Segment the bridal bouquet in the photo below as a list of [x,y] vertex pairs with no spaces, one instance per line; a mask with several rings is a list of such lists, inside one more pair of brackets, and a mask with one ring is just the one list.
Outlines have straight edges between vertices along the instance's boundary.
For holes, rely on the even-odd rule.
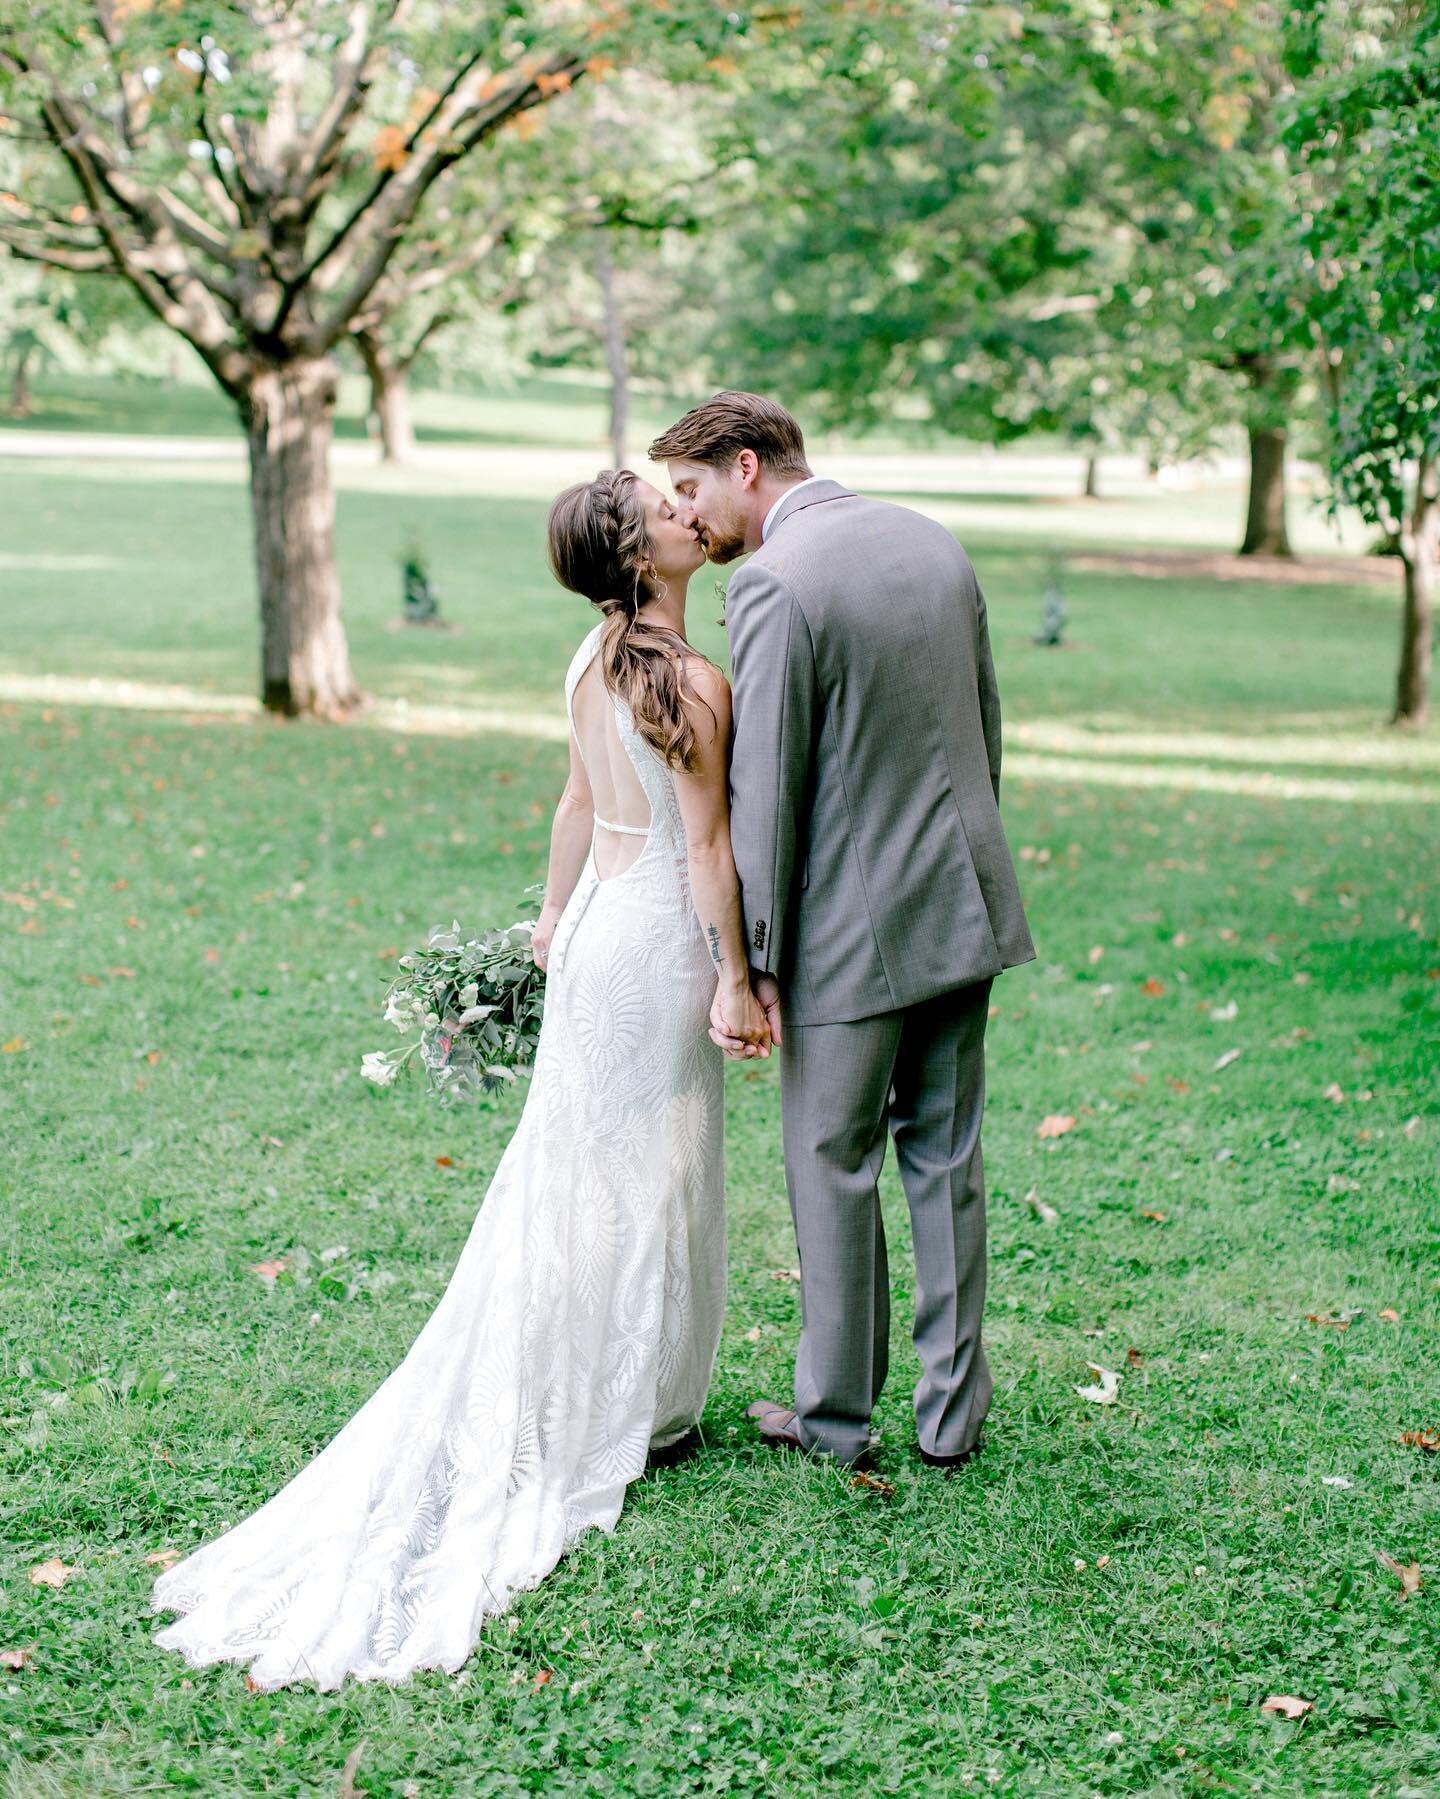
[[458,921],[430,930],[425,946],[402,956],[384,999],[383,1020],[413,1039],[401,1048],[364,1056],[360,1073],[378,1086],[391,1086],[417,1052],[431,1091],[445,1104],[476,1100],[531,1072],[543,1009],[545,977],[530,956],[533,921],[524,919],[474,938],[464,934]]

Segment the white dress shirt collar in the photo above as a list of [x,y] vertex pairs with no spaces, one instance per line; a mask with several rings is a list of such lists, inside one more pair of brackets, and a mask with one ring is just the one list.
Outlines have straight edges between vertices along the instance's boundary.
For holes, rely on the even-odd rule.
[[788,488],[784,492],[771,507],[762,524],[762,543],[768,539],[777,513],[782,505],[797,491],[826,478],[812,475]]

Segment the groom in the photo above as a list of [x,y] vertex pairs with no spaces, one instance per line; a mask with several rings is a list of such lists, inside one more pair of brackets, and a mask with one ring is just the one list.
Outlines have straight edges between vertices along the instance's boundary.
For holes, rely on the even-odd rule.
[[[732,833],[754,984],[780,1044],[784,1165],[800,1255],[802,1316],[793,1411],[762,1401],[749,1408],[769,1441],[857,1463],[869,1450],[869,1420],[888,1366],[889,1280],[877,1181],[890,1131],[911,1213],[918,1283],[914,1336],[923,1371],[913,1399],[924,1461],[954,1467],[973,1454],[993,1389],[980,1337],[987,1260],[981,1131],[984,1096],[983,1045],[993,976],[1035,956],[999,816],[1000,716],[983,599],[967,556],[945,528],[905,508],[860,497],[810,471],[798,423],[777,403],[747,392],[722,392],[689,413],[650,446],[715,564],[751,555],[729,583],[726,609],[733,678]],[[717,997],[710,1035],[725,1048],[741,1050]]]

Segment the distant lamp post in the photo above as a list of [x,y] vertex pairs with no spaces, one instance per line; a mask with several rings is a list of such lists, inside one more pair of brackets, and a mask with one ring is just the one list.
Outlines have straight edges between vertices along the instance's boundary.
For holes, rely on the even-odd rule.
[[1039,646],[1060,647],[1069,612],[1061,584],[1062,564],[1057,560],[1052,562],[1046,587],[1042,599],[1041,628],[1033,640]]

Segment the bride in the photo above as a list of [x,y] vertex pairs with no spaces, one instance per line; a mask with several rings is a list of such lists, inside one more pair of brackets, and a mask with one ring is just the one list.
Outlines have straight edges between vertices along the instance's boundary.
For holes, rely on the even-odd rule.
[[154,1638],[195,1665],[242,1661],[261,1690],[307,1680],[326,1690],[351,1676],[397,1683],[422,1667],[456,1671],[472,1652],[482,1621],[541,1580],[584,1529],[613,1530],[626,1492],[652,1452],[681,1449],[699,1419],[718,1346],[725,1287],[722,1055],[707,1033],[717,986],[730,1032],[748,1055],[769,1055],[770,1029],[749,983],[727,809],[728,683],[685,639],[685,590],[705,551],[663,495],[627,471],[609,471],[557,498],[548,520],[551,567],[562,584],[590,599],[604,616],[578,648],[566,678],[571,772],[553,824],[546,898],[534,935],[534,957],[547,971],[546,1007],[528,1099],[444,1294],[404,1360],[323,1451],[259,1510],[158,1577],[151,1610],[182,1613]]

